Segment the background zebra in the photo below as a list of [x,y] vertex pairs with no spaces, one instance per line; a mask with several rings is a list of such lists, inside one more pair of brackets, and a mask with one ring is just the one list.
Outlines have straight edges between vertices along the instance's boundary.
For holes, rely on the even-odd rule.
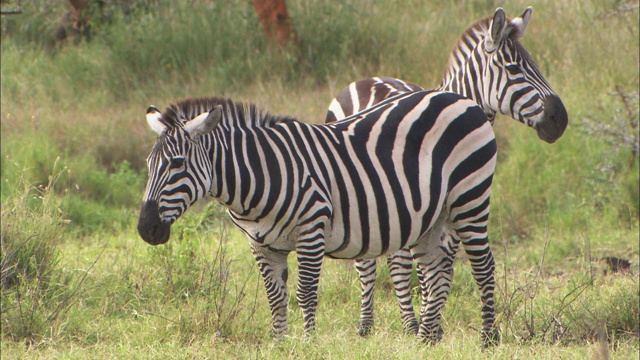
[[[498,8],[493,16],[478,21],[467,28],[462,34],[451,52],[443,80],[437,90],[455,92],[474,100],[482,107],[492,123],[496,113],[505,114],[535,129],[540,139],[552,143],[561,137],[568,123],[568,115],[562,102],[545,79],[519,40],[523,37],[533,10],[529,6],[520,17],[508,21],[502,8]],[[422,90],[421,86],[393,78],[375,77],[356,81],[340,92],[331,103],[325,121],[329,123],[340,120],[389,98],[408,92]],[[399,305],[404,329],[410,333],[417,333],[418,326],[411,300],[410,278],[412,270],[412,256],[407,248],[389,256],[387,260]],[[376,259],[363,259],[356,262],[356,268],[360,276],[362,292],[362,305],[358,333],[366,336],[373,325],[373,290],[376,274]],[[467,252],[471,259],[473,264],[473,255]],[[419,277],[424,276],[418,272]]]
[[[485,341],[493,334],[494,314],[494,260],[488,248],[487,228],[490,190],[496,159],[495,137],[483,111],[474,102],[456,94],[430,91],[421,91],[407,94],[381,103],[341,122],[325,125],[308,125],[292,119],[273,117],[260,112],[253,106],[246,106],[215,98],[184,101],[170,107],[162,115],[155,107],[148,108],[147,121],[159,137],[147,160],[149,177],[138,224],[138,233],[147,242],[154,245],[168,242],[171,225],[196,201],[209,193],[227,208],[234,223],[247,234],[264,280],[276,335],[287,334],[287,253],[296,250],[299,267],[297,298],[303,312],[305,334],[314,329],[319,275],[324,256],[348,259],[374,257],[408,247],[425,273],[437,273],[439,277],[423,284],[424,290],[434,284],[440,291],[436,293],[423,292],[419,337],[429,340],[437,340],[442,307],[452,272],[452,256],[461,240],[467,249],[474,249],[483,266],[477,277],[483,279],[483,332]],[[440,242],[444,225],[452,229],[452,241]]]
[[[568,123],[568,115],[562,102],[543,76],[531,57],[518,40],[523,37],[532,13],[532,8],[528,7],[522,15],[512,20],[507,19],[503,9],[498,8],[493,17],[484,18],[469,26],[461,35],[451,52],[442,82],[436,90],[455,92],[473,100],[480,105],[492,122],[497,112],[508,115],[536,130],[540,139],[552,143],[562,136]],[[397,79],[376,77],[362,80],[353,83],[339,93],[331,103],[325,121],[330,122],[339,120],[393,96],[410,91],[422,90],[421,86]]]

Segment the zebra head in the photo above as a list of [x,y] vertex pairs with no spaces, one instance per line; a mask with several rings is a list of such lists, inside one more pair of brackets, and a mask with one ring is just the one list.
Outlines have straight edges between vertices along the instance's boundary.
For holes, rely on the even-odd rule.
[[222,118],[222,111],[220,105],[210,111],[202,113],[190,120],[170,121],[164,118],[157,108],[151,106],[147,111],[147,121],[151,128],[159,135],[155,145],[147,159],[148,179],[137,229],[143,240],[152,245],[164,244],[168,241],[170,234],[170,227],[187,209],[191,205],[199,199],[205,196],[211,185],[211,161],[201,143],[207,140],[202,136],[210,133]]
[[[562,102],[543,76],[529,54],[520,43],[532,14],[532,8],[528,7],[520,17],[508,21],[503,8],[498,8],[493,17],[482,20],[472,26],[463,34],[451,55],[448,71],[440,88],[460,93],[473,99],[480,104],[491,120],[498,113],[506,114],[535,129],[540,139],[552,143],[561,137],[565,130],[568,122],[567,112]],[[464,79],[460,79],[460,72],[465,72]]]

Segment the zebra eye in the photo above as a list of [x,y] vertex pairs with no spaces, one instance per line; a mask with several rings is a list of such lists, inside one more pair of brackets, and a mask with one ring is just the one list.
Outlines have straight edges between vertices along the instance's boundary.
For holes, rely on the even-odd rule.
[[171,159],[170,166],[171,169],[174,169],[182,167],[184,165],[184,161],[185,161],[184,157],[178,157]]
[[506,70],[512,75],[516,75],[520,73],[520,68],[518,64],[509,64],[505,66]]

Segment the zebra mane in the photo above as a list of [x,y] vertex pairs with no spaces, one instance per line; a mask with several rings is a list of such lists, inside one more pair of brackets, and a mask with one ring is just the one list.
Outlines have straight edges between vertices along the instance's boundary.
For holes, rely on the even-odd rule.
[[206,98],[189,98],[178,102],[167,107],[161,118],[162,122],[169,127],[182,127],[187,121],[191,120],[201,114],[210,111],[217,106],[222,106],[227,119],[232,119],[233,123],[251,126],[261,126],[274,124],[291,120],[290,118],[273,116],[264,111],[259,110],[255,104],[234,103],[231,99],[213,97]]
[[[479,20],[467,27],[460,36],[457,41],[451,52],[451,54],[469,47],[472,44],[477,44],[480,40],[488,35],[493,19],[493,15]],[[507,36],[511,37],[514,34],[512,33],[509,25],[507,25]],[[510,24],[513,19],[506,18],[504,23]],[[519,42],[514,40],[514,42],[519,43]]]
[[482,39],[488,35],[493,18],[493,16],[489,16],[479,20],[467,27],[459,37],[450,53],[451,56],[453,56],[457,53],[463,52],[471,47],[475,47]]
[[[445,77],[440,85],[443,86],[447,80],[447,76],[450,75],[451,69],[456,69],[462,65],[460,61],[468,57],[472,49],[476,47],[481,40],[488,36],[493,19],[493,16],[488,16],[477,21],[466,28],[456,41],[456,43],[450,52],[445,72]],[[533,62],[530,56],[517,40],[512,39],[514,44],[525,58],[530,61]],[[508,28],[507,36],[511,37],[514,33]],[[512,19],[506,18],[506,24],[510,24]]]

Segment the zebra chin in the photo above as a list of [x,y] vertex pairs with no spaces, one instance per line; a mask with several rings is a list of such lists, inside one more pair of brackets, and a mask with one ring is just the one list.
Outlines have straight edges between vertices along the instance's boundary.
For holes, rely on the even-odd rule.
[[148,201],[142,204],[140,212],[140,216],[137,228],[139,234],[144,241],[151,245],[158,245],[166,243],[169,239],[170,235],[171,223],[161,221],[159,213],[158,204],[156,201]]
[[555,95],[547,95],[544,100],[544,111],[542,120],[537,124],[536,129],[539,138],[549,143],[553,143],[562,136],[568,124],[568,115],[565,107],[559,97]]

